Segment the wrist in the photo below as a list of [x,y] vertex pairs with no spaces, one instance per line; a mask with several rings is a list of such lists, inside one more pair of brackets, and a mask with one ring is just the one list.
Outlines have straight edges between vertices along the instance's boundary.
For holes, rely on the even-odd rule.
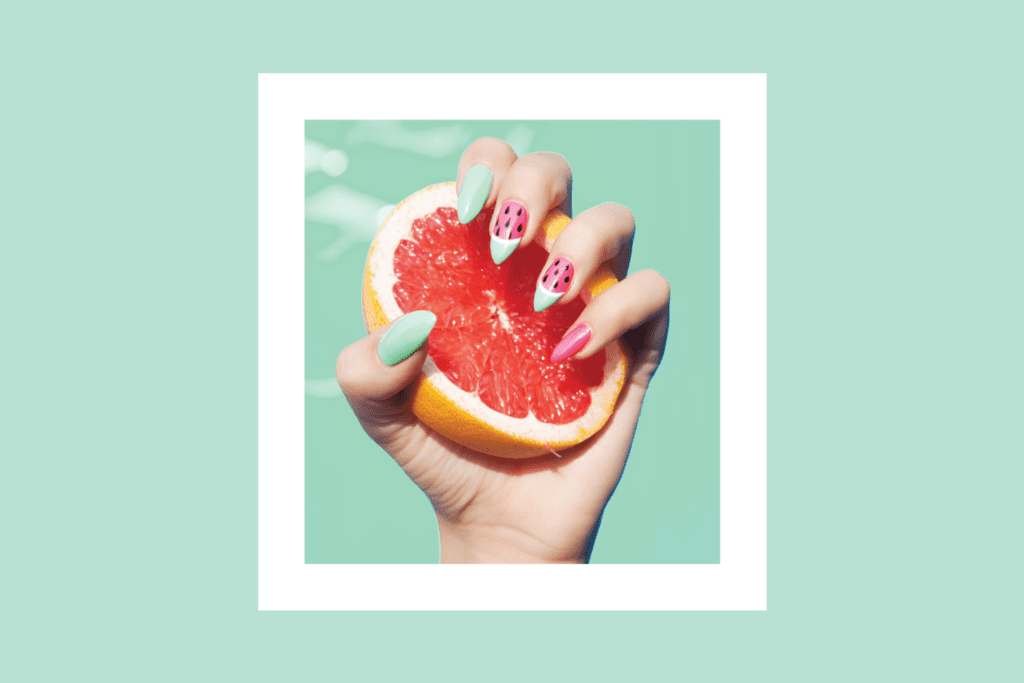
[[589,544],[579,548],[570,548],[563,552],[544,547],[537,541],[513,530],[494,527],[483,528],[454,523],[437,514],[439,528],[441,564],[586,564],[589,560]]

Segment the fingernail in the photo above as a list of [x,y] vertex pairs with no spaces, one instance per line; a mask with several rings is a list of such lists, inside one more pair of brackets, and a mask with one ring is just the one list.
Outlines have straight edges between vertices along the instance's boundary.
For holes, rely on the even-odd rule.
[[457,210],[460,223],[467,224],[474,219],[482,208],[489,194],[493,178],[492,174],[488,168],[479,164],[470,168],[464,178],[458,194]]
[[563,337],[554,350],[550,360],[555,363],[559,362],[580,351],[590,339],[592,335],[592,330],[586,324],[579,324]]
[[559,257],[546,271],[536,289],[534,303],[535,311],[539,312],[544,310],[560,298],[569,289],[574,272],[574,266],[566,257]]
[[393,366],[412,355],[425,342],[436,322],[437,318],[434,313],[424,310],[419,310],[407,314],[397,320],[381,338],[378,345],[378,354],[383,363],[389,366]]
[[493,233],[491,237],[491,254],[494,262],[499,265],[512,254],[520,242],[528,220],[528,213],[523,205],[514,201],[506,201],[499,210]]

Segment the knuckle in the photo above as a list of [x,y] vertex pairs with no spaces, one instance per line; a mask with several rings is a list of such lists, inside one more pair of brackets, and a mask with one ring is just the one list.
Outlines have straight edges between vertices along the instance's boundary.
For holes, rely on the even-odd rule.
[[513,169],[517,175],[522,174],[517,180],[525,179],[532,182],[539,187],[549,188],[549,192],[562,192],[571,175],[568,165],[564,158],[557,154],[551,153],[530,153],[518,158]]
[[613,214],[618,221],[629,226],[630,230],[634,230],[636,225],[634,213],[627,206],[613,202],[608,202],[603,205],[609,212]]
[[518,158],[510,173],[515,175],[516,182],[535,182],[547,176],[547,170],[544,164],[534,155],[530,154]]
[[545,152],[539,152],[522,155],[515,160],[506,178],[510,188],[514,188],[527,199],[531,199],[539,204],[547,204],[540,216],[544,215],[549,207],[560,205],[571,191],[572,177],[567,163],[561,155]]
[[563,183],[561,174],[555,172],[551,165],[537,154],[529,154],[518,158],[513,166],[512,171],[515,175],[516,182],[536,188],[536,190],[550,194]]
[[511,146],[503,140],[497,138],[484,136],[471,143],[467,149],[467,154],[501,155],[503,156],[510,155],[515,159],[515,153]]
[[658,272],[650,269],[646,269],[637,272],[636,275],[641,279],[643,288],[649,292],[652,299],[661,302],[667,302],[670,298],[670,286],[666,278]]
[[557,170],[561,173],[567,174],[571,174],[570,166],[566,158],[560,154],[552,152],[542,152],[535,155],[542,160],[550,167]]

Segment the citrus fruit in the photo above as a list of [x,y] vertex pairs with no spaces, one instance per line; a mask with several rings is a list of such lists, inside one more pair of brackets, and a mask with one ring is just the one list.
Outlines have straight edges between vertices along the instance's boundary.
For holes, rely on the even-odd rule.
[[605,266],[588,281],[579,299],[535,313],[533,304],[536,282],[555,238],[570,218],[556,210],[546,216],[539,237],[498,266],[490,256],[490,210],[485,210],[466,226],[457,218],[455,182],[426,187],[399,204],[382,225],[369,251],[363,283],[363,315],[370,332],[414,310],[430,310],[438,319],[428,339],[428,358],[412,388],[411,409],[426,425],[457,443],[494,456],[518,458],[535,456],[578,444],[599,430],[609,418],[624,381],[627,360],[617,340],[587,359],[550,363],[551,352],[593,297],[617,282]]

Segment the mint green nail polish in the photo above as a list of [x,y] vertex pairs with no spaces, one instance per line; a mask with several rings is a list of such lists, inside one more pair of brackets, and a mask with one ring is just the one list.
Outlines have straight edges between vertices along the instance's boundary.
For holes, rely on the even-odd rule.
[[541,312],[553,304],[561,297],[563,293],[559,293],[551,292],[538,285],[535,293],[534,304],[534,308],[536,312]]
[[379,341],[378,348],[378,355],[386,365],[393,366],[412,355],[424,342],[435,325],[437,318],[434,313],[424,310],[409,313],[398,319]]
[[490,245],[492,258],[495,264],[500,264],[510,256],[515,250],[520,242],[520,239],[508,240],[501,239],[492,235]]
[[457,206],[458,215],[460,223],[467,224],[475,218],[483,207],[490,191],[493,178],[492,174],[488,168],[479,164],[470,168],[464,178],[458,195]]

